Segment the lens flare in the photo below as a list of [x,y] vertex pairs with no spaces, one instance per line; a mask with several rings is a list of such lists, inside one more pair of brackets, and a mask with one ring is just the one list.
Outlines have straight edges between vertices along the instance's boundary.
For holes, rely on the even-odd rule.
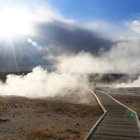
[[38,43],[35,41],[33,41],[32,44],[35,48],[36,47],[38,46]]
[[125,117],[127,118],[129,116],[133,118],[136,118],[135,114],[131,111],[129,110],[128,109],[125,113]]
[[33,42],[31,38],[28,38],[27,41],[28,43],[32,43]]
[[42,46],[36,41],[35,41],[30,38],[28,38],[27,41],[28,43],[32,44],[32,46],[37,48],[38,50],[42,50]]

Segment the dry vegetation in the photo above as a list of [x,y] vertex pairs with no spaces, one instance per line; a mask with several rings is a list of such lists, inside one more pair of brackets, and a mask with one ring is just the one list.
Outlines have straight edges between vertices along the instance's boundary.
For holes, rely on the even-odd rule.
[[26,135],[27,135],[27,140],[80,140],[78,139],[83,140],[85,138],[85,134],[83,132],[83,135],[80,131],[73,129],[68,128],[66,129],[60,129],[56,131],[51,130],[53,129],[48,129],[49,128],[45,129],[36,129],[28,131]]
[[9,103],[8,99],[7,99],[0,97],[0,116],[2,113],[3,112],[9,107]]
[[[1,121],[0,128],[0,140],[25,140],[23,139],[30,140],[83,140],[91,128],[96,122],[102,114],[103,113],[99,105],[91,105],[81,104],[52,101],[37,99],[30,99],[19,97],[0,97],[0,116]],[[1,120],[9,119],[11,121],[9,122],[4,122]]]
[[97,105],[93,105],[77,104],[72,103],[56,102],[48,102],[50,101],[46,102],[39,101],[37,102],[38,101],[34,102],[34,104],[35,108],[34,108],[36,112],[40,113],[44,113],[50,111],[52,111],[56,113],[61,113],[67,115],[74,114],[80,117],[86,117],[87,115],[90,116],[88,115],[92,116],[99,115],[101,112],[100,107]]

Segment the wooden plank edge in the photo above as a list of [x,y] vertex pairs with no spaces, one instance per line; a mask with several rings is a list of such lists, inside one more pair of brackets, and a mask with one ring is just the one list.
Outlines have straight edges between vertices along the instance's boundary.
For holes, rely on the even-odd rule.
[[85,89],[88,91],[92,93],[95,97],[98,103],[101,107],[105,114],[106,111],[107,113],[107,111],[102,104],[95,93],[89,89]]
[[98,103],[102,109],[104,113],[95,124],[91,129],[87,135],[84,139],[85,140],[89,140],[93,137],[92,136],[98,127],[101,122],[105,116],[106,116],[107,112],[103,105],[102,105],[100,101],[94,92],[89,89],[85,89],[88,91],[92,93],[95,97]]

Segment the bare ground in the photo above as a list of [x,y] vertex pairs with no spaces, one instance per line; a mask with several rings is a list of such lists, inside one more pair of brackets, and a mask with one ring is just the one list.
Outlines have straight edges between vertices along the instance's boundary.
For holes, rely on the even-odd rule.
[[103,112],[93,97],[93,96],[89,95],[90,100],[91,99],[93,98],[93,104],[91,103],[87,104],[79,103],[70,103],[58,100],[52,101],[54,100],[40,99],[29,99],[22,97],[0,97],[0,140],[55,140],[83,140],[86,135],[102,114]]

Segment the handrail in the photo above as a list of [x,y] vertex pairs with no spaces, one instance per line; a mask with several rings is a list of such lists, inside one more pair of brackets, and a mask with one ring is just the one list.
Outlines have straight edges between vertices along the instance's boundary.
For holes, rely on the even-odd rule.
[[107,111],[102,104],[94,92],[89,89],[85,89],[88,91],[92,93],[95,97],[97,101],[101,107],[104,113],[95,124],[91,129],[87,135],[84,140],[90,140],[92,136],[93,132],[94,133],[101,122],[106,115],[107,113]]

